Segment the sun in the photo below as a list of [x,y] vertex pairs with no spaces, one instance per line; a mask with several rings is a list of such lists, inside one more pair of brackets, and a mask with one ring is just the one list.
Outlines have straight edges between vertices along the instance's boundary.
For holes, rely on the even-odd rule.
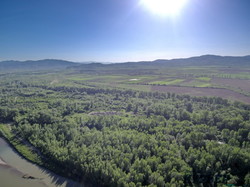
[[153,13],[162,16],[175,16],[179,14],[181,10],[184,6],[186,4],[187,0],[141,0],[141,4],[151,11]]

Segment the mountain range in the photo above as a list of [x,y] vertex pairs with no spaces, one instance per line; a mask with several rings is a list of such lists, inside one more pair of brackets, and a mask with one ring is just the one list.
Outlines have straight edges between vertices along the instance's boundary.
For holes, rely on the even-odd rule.
[[82,68],[86,67],[91,68],[105,67],[109,66],[116,67],[150,66],[189,66],[250,66],[250,56],[227,56],[207,55],[198,56],[187,58],[173,59],[169,60],[163,59],[158,59],[154,61],[143,61],[135,62],[113,63],[108,64],[98,63],[80,63],[62,60],[50,59],[39,60],[35,61],[31,60],[25,61],[4,61],[0,62],[0,71],[13,70],[17,71],[18,70],[57,70],[66,69],[66,68],[79,66]]
[[196,66],[200,66],[198,65],[207,66],[225,66],[250,65],[250,55],[246,56],[227,56],[209,55],[202,55],[204,56],[189,57],[191,58],[174,59],[170,60],[160,59],[153,61],[154,63],[161,64],[165,64],[167,63],[173,65],[177,65]]
[[12,60],[8,61],[4,61],[0,62],[0,71],[11,70],[47,70],[51,69],[54,70],[65,69],[65,68],[77,65],[79,64],[72,62],[63,60],[49,59],[45,59],[43,60],[39,60],[35,61],[31,60],[25,61],[16,61]]

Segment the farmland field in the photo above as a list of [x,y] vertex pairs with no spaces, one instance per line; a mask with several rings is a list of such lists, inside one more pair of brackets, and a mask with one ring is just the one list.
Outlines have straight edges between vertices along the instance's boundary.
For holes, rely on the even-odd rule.
[[[92,68],[89,72],[85,68],[83,73],[76,70],[74,75],[67,77],[67,72],[65,72],[65,79],[72,80],[77,84],[95,85],[97,86],[119,88],[128,88],[138,90],[165,92],[171,92],[181,94],[189,94],[195,96],[217,96],[232,100],[238,100],[246,103],[250,103],[250,74],[249,76],[250,68],[248,67],[238,68],[222,67],[218,66],[206,67],[192,66],[194,67],[161,67],[157,69],[153,66],[145,66],[143,70],[137,67],[133,68],[124,68],[120,67],[118,72],[116,66],[106,67],[101,67]],[[109,75],[105,75],[105,72],[109,72]]]

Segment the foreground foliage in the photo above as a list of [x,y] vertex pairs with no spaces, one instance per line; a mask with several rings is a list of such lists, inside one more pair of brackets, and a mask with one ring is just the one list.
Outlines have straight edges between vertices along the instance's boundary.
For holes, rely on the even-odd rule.
[[54,170],[59,170],[66,175],[79,180],[87,181],[94,185],[109,186],[190,186],[201,184],[209,186],[228,184],[241,185],[250,185],[250,106],[236,102],[231,104],[228,100],[219,98],[193,97],[186,95],[165,94],[154,92],[143,92],[128,90],[109,89],[98,87],[77,87],[66,85],[51,85],[42,80],[34,82],[11,79],[1,82],[0,96],[0,122],[4,123],[13,122],[13,134],[29,142],[40,150],[42,154],[54,164]]

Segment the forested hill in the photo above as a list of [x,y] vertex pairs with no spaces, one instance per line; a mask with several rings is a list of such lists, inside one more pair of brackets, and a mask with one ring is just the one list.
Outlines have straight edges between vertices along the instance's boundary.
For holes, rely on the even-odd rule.
[[240,57],[234,56],[226,56],[208,55],[202,55],[204,56],[190,57],[191,58],[176,59],[168,60],[160,59],[153,61],[154,64],[163,65],[175,65],[198,66],[250,66],[250,56],[238,56]]
[[40,70],[59,69],[64,69],[70,66],[75,66],[79,64],[77,63],[63,60],[47,59],[43,59],[45,60],[41,60],[33,61],[32,60],[26,61],[4,61],[0,62],[0,71],[9,71],[14,70],[12,71],[23,70]]
[[99,63],[83,64],[76,68],[74,69],[79,70],[84,70],[82,71],[91,70],[104,70],[102,71],[109,70],[118,70],[124,71],[124,69],[133,68],[134,71],[136,67],[136,69],[141,70],[141,68],[144,68],[151,69],[163,67],[180,67],[201,66],[208,66],[229,67],[250,67],[250,56],[235,57],[231,56],[224,56],[208,55],[205,55],[201,56],[186,58],[174,59],[168,60],[164,59],[160,59],[153,61],[145,61],[133,62],[115,63],[105,64]]
[[62,60],[52,59],[47,59],[34,61],[30,60],[26,61],[4,61],[0,62],[0,71],[21,70],[37,70],[64,69],[70,67],[72,67],[78,70],[80,65],[81,69],[89,70],[94,69],[100,69],[113,68],[117,69],[122,68],[129,68],[133,67],[134,68],[149,67],[164,66],[168,67],[174,66],[178,67],[179,66],[250,66],[250,55],[248,56],[237,57],[231,56],[202,55],[204,56],[191,57],[189,58],[172,59],[170,60],[164,59],[160,59],[153,61],[126,62],[122,63],[112,63],[108,64],[98,63],[85,63],[81,64],[74,62]]

